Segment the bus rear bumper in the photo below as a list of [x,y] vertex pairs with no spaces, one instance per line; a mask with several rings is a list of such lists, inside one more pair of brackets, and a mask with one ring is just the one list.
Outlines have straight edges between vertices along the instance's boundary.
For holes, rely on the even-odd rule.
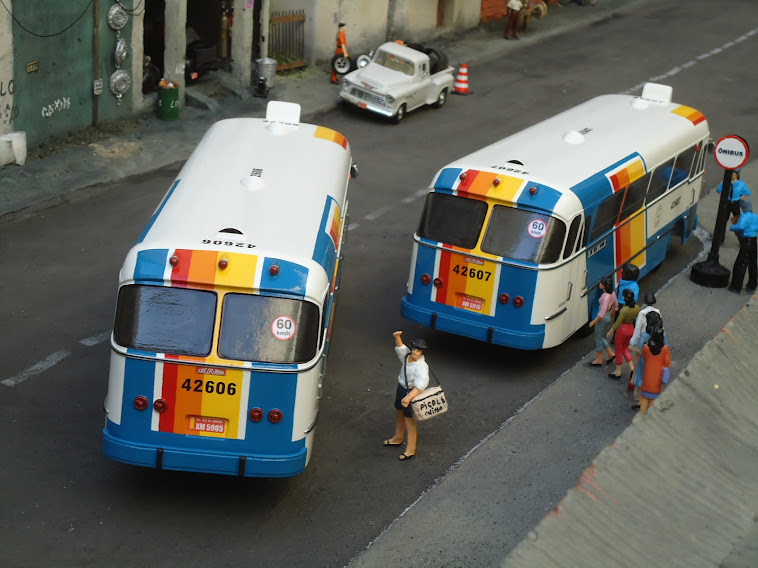
[[430,328],[475,339],[481,341],[526,350],[538,350],[543,348],[544,340],[544,331],[513,331],[478,323],[449,314],[425,309],[411,303],[404,297],[401,303],[401,315],[408,320]]
[[159,469],[254,477],[288,477],[303,473],[307,460],[307,448],[304,447],[294,454],[284,455],[237,454],[173,447],[158,447],[151,445],[129,442],[111,435],[105,428],[103,434],[103,447],[105,455],[114,460],[128,464]]

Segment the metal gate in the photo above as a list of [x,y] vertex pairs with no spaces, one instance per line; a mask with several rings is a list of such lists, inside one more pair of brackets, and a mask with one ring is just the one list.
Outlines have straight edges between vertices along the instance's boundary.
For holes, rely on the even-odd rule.
[[292,10],[290,11],[272,12],[270,17],[269,36],[269,56],[277,60],[277,69],[282,70],[306,67],[304,34],[306,17],[304,10]]

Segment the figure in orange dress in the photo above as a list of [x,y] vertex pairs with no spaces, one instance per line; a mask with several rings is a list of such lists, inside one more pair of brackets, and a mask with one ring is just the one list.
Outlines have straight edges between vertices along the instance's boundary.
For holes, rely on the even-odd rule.
[[[335,57],[339,56],[348,59],[349,57],[347,47],[346,37],[344,28],[346,24],[341,22],[338,25],[338,31],[336,41]],[[332,65],[331,76],[331,83],[337,84],[338,80],[334,65]]]

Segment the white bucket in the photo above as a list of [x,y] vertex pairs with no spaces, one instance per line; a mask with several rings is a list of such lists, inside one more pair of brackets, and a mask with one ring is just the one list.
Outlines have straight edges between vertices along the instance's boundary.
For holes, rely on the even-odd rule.
[[23,131],[17,131],[9,133],[12,145],[12,149],[16,164],[23,166],[25,163],[27,156],[27,148],[26,133]]

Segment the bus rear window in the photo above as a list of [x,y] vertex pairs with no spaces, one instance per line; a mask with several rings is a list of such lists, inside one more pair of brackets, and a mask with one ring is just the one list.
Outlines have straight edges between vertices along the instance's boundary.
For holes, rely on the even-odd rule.
[[563,247],[566,230],[565,223],[551,216],[505,206],[495,205],[481,247],[482,251],[506,258],[543,264],[552,263],[558,260]]
[[430,193],[427,197],[417,234],[422,238],[468,249],[472,249],[476,246],[487,211],[487,202],[439,193]]
[[153,352],[205,357],[210,354],[212,341],[216,303],[216,295],[212,292],[170,287],[137,285],[123,286],[119,291],[114,328],[114,337],[117,344],[129,348]]
[[314,358],[318,349],[320,317],[318,306],[310,302],[287,298],[242,294],[227,294],[224,299],[218,350],[220,358],[254,362],[289,364],[296,364],[308,362]]

